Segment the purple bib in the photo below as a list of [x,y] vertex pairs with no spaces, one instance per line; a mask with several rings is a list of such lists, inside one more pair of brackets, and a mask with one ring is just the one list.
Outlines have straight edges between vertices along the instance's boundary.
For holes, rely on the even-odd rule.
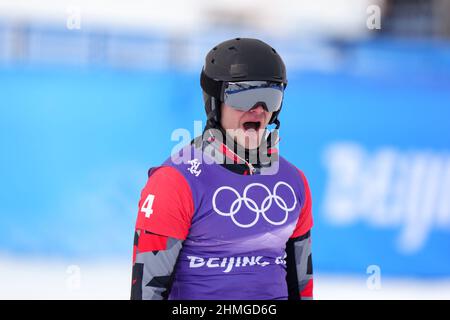
[[287,299],[285,247],[296,226],[305,198],[304,186],[298,169],[280,156],[278,171],[273,175],[242,175],[232,172],[218,164],[210,164],[212,160],[207,163],[201,159],[207,156],[192,146],[187,146],[182,152],[197,152],[189,163],[180,163],[180,156],[168,159],[163,165],[175,167],[186,179],[192,191],[194,212],[189,233],[183,244],[174,272],[175,273],[169,299],[191,300],[196,299],[233,299],[240,300]]

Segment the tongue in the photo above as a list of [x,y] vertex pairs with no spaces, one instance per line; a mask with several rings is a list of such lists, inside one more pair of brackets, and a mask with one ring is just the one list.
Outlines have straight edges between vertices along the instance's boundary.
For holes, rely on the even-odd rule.
[[259,126],[258,123],[259,122],[245,122],[243,125],[243,126],[245,130],[254,129],[252,130],[257,130]]

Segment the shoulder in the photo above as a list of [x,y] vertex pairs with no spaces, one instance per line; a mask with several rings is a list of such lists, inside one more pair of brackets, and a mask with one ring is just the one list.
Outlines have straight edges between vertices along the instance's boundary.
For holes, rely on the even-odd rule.
[[301,236],[305,234],[311,229],[313,225],[312,206],[312,199],[308,181],[303,171],[288,161],[284,158],[280,156],[280,163],[286,167],[290,170],[292,174],[296,174],[300,183],[302,192],[301,197],[302,201],[302,205],[297,224],[291,237],[291,238],[295,238]]
[[180,172],[180,171],[171,166],[163,165],[162,166],[151,168],[148,173],[148,179],[143,191],[151,190],[155,192],[162,193],[173,193],[182,190],[190,188],[188,183],[185,178]]
[[193,199],[191,189],[186,179],[176,168],[168,166],[161,166],[149,170],[149,176],[145,186],[142,190],[138,207],[139,207],[137,222],[136,227],[156,234],[168,236],[178,239],[183,239],[186,237],[194,211]]

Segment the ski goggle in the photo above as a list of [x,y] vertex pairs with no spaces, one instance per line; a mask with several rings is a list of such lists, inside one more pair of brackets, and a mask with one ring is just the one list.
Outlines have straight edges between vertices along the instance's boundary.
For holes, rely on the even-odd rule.
[[282,83],[263,81],[245,81],[241,82],[225,82],[224,85],[222,101],[227,105],[241,111],[248,111],[257,105],[262,105],[270,112],[278,111],[281,107],[284,93],[284,87]]

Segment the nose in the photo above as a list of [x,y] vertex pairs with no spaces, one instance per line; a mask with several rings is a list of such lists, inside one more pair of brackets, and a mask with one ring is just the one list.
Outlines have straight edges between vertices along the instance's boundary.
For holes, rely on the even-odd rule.
[[250,112],[258,114],[264,113],[265,109],[264,108],[261,104],[259,104],[255,106],[250,110]]

